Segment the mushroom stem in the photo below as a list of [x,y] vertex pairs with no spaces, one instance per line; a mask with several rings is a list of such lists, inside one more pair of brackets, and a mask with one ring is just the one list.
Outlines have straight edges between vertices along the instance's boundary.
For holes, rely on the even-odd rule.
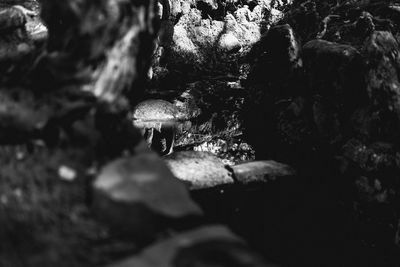
[[165,154],[168,155],[172,153],[173,152],[173,148],[175,137],[175,129],[171,127],[167,127],[169,128],[164,129],[165,133],[166,145]]
[[154,132],[154,128],[149,128],[148,130],[147,128],[146,135],[146,141],[149,147],[150,149],[153,142]]

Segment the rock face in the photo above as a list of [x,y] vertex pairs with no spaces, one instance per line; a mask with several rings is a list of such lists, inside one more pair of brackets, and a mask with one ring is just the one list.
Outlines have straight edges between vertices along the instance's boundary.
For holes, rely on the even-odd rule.
[[[321,187],[328,182],[330,186],[323,191],[338,203],[343,203],[352,213],[355,232],[360,243],[365,242],[373,246],[376,253],[398,265],[399,231],[398,201],[397,196],[399,192],[397,174],[400,168],[397,162],[399,151],[399,61],[399,9],[397,4],[381,1],[350,2],[346,1],[295,1],[278,26],[272,28],[252,50],[259,59],[253,66],[246,83],[246,89],[256,92],[248,100],[245,123],[249,142],[256,150],[256,159],[272,159],[289,163],[301,172],[312,176],[310,186]],[[275,74],[272,62],[284,62],[275,66],[285,74],[281,77]],[[295,42],[290,42],[290,36],[294,37]],[[269,50],[276,52],[268,55]],[[272,45],[281,44],[279,48]]]
[[231,233],[228,229],[222,226],[206,226],[187,232],[182,233],[174,237],[156,244],[146,249],[139,255],[108,266],[109,267],[131,267],[135,266],[146,267],[177,267],[192,266],[207,267],[211,266],[220,267],[229,267],[233,266],[242,267],[272,267],[277,265],[272,264],[268,264],[257,254],[249,250],[247,246],[237,237]]
[[247,79],[253,83],[260,83],[264,85],[266,90],[274,95],[287,95],[288,91],[293,87],[289,82],[293,79],[295,79],[294,75],[297,70],[302,64],[300,53],[301,48],[293,30],[290,25],[286,24],[271,27],[267,33],[262,36],[259,42],[254,45],[251,52],[251,56],[258,55]]
[[280,107],[284,105],[289,96],[297,96],[302,93],[304,89],[303,83],[299,78],[299,72],[301,72],[302,60],[300,56],[301,46],[291,26],[287,24],[270,27],[272,28],[262,36],[260,41],[254,45],[250,54],[254,61],[246,80],[245,85],[250,92],[249,96],[244,105],[244,119],[245,133],[251,144],[255,147],[262,147],[267,148],[262,150],[256,148],[258,154],[268,154],[272,151],[270,142],[274,143],[273,136],[274,121],[277,115],[274,107],[274,103],[281,101]]
[[291,3],[284,2],[261,1],[253,3],[224,1],[187,1],[173,0],[170,4],[170,21],[162,21],[162,32],[160,38],[160,46],[165,48],[160,60],[162,66],[168,66],[169,71],[177,71],[187,76],[204,73],[223,72],[237,73],[239,70],[236,62],[237,58],[243,58],[250,46],[259,40],[261,33],[277,20],[282,13],[278,9]]
[[397,225],[399,220],[396,214],[399,204],[397,196],[400,189],[398,181],[398,176],[400,172],[398,161],[399,154],[391,143],[383,142],[375,142],[368,145],[356,139],[350,139],[343,147],[343,156],[341,159],[341,169],[348,186],[354,189],[356,193],[354,200],[357,206],[355,213],[363,219],[364,225],[358,229],[361,234],[368,237],[369,241],[381,246],[390,246],[392,239],[398,235],[397,231],[397,226],[393,227],[393,225]]
[[400,118],[400,92],[399,71],[400,64],[399,45],[392,33],[383,31],[376,31],[367,39],[364,45],[364,51],[368,69],[366,75],[367,90],[371,101],[377,108],[389,110],[394,113]]
[[229,171],[225,167],[221,160],[212,154],[207,152],[183,151],[185,152],[176,152],[165,158],[166,163],[177,178],[189,184],[190,189],[195,190],[200,189],[211,188],[220,185],[228,185],[234,182]]
[[168,227],[168,221],[182,219],[188,216],[198,216],[202,213],[199,207],[190,200],[188,192],[184,185],[176,179],[166,165],[155,155],[150,153],[131,158],[121,159],[111,163],[104,168],[94,182],[93,186],[94,194],[94,211],[101,219],[110,224],[113,228],[124,231],[140,238],[147,237],[153,237],[160,231]]
[[304,45],[303,52],[304,67],[306,72],[310,88],[314,94],[318,94],[324,97],[345,111],[353,109],[365,100],[365,87],[363,83],[363,64],[360,53],[354,47],[330,42],[322,40],[312,40]]

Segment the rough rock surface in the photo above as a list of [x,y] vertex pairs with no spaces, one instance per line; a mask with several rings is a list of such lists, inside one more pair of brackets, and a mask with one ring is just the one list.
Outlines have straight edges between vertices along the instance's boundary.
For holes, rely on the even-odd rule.
[[365,42],[364,47],[364,51],[367,62],[367,70],[366,75],[367,91],[371,101],[377,108],[386,109],[396,114],[400,119],[400,83],[398,77],[400,64],[399,45],[392,33],[381,31],[374,31],[371,35]]
[[[398,42],[399,6],[394,1],[296,1],[287,9],[278,29],[291,29],[299,49],[297,71],[290,73],[289,90],[274,90],[276,86],[265,77],[268,73],[253,71],[262,81],[253,81],[251,71],[246,82],[246,88],[255,92],[249,100],[245,125],[249,142],[256,149],[256,157],[260,159],[272,159],[290,163],[300,172],[311,177],[308,185],[318,187],[325,183],[331,185],[323,192],[352,212],[353,231],[363,247],[374,247],[372,255],[391,266],[399,265],[399,218],[397,211],[399,203],[397,197],[399,193],[397,174],[400,170],[397,163],[399,122],[398,107],[398,64],[399,46]],[[268,42],[260,42],[254,51],[259,56],[269,48]],[[291,62],[291,56],[287,53],[277,53],[276,62]],[[261,119],[251,121],[256,116]],[[268,59],[267,55],[259,59]],[[266,36],[273,34],[273,29]]]
[[333,43],[323,40],[313,40],[306,43],[303,48],[303,55],[304,67],[311,92],[326,98],[334,104],[337,105],[339,110],[346,111],[350,108],[350,111],[365,101],[365,92],[362,72],[364,68],[360,53],[352,46]]
[[196,74],[209,74],[216,71],[220,72],[239,73],[238,62],[244,57],[251,46],[260,39],[261,34],[272,24],[276,22],[282,15],[280,9],[291,4],[291,1],[260,1],[252,3],[223,1],[184,1],[174,0],[169,4],[165,3],[164,5],[170,5],[170,19],[162,21],[161,25],[162,29],[160,37],[160,47],[163,47],[163,53],[159,61],[161,66],[166,66],[169,72],[177,71],[185,76],[192,76]]

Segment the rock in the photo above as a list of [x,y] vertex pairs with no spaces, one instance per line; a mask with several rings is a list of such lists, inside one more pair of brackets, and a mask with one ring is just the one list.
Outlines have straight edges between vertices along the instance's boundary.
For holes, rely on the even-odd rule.
[[399,45],[396,39],[390,32],[380,31],[375,31],[364,44],[363,52],[367,60],[367,66],[366,79],[368,95],[372,103],[380,109],[388,110],[396,114],[400,119],[400,87],[399,76],[400,60]]
[[286,95],[295,89],[292,89],[299,86],[289,83],[295,79],[294,73],[302,64],[300,56],[300,47],[293,30],[288,24],[271,27],[267,34],[262,36],[259,42],[253,47],[250,56],[256,58],[256,61],[252,68],[248,78],[248,83],[261,83],[268,86],[268,91],[273,94],[271,95],[278,96]]
[[341,171],[344,177],[343,181],[347,187],[352,189],[351,194],[349,196],[352,201],[353,212],[357,215],[361,222],[358,222],[364,226],[359,228],[362,235],[368,238],[371,243],[377,244],[377,246],[385,246],[394,242],[396,235],[399,231],[399,225],[396,223],[399,221],[398,210],[398,195],[400,191],[399,180],[398,178],[400,173],[399,156],[395,145],[383,142],[375,142],[369,145],[355,139],[351,139],[343,146],[341,162]]
[[206,152],[185,151],[181,152],[177,152],[170,155],[165,158],[166,163],[176,177],[181,180],[189,184],[191,190],[194,190],[210,188],[220,185],[226,185],[233,184],[234,180],[233,180],[230,172],[225,167],[222,161],[217,157],[210,153]]
[[342,113],[349,113],[355,110],[355,107],[359,106],[365,103],[366,99],[366,95],[364,83],[364,67],[360,53],[354,47],[326,41],[322,40],[311,40],[303,46],[303,61],[310,89],[315,94],[319,94],[335,104]]
[[350,122],[353,137],[358,139],[364,142],[369,143],[373,141],[382,140],[395,143],[399,140],[400,132],[400,124],[399,119],[396,114],[387,110],[378,109],[372,105],[362,108],[356,110],[351,117]]
[[[283,61],[287,64],[291,65],[293,69],[294,68],[301,66],[301,60],[299,55],[301,48],[299,47],[299,43],[292,28],[287,24],[279,25],[272,27],[269,31],[265,41],[265,49],[270,53],[274,54],[275,63],[279,63],[278,59]],[[262,43],[265,40],[261,40]]]
[[219,45],[220,49],[221,49],[228,52],[236,52],[240,50],[241,48],[241,44],[237,38],[232,34],[231,33],[227,33],[222,35],[219,41]]
[[290,166],[274,161],[255,161],[253,162],[244,163],[232,166],[231,166],[235,180],[244,185],[252,183],[262,183],[275,180],[275,179],[283,177],[294,176],[295,172]]
[[[299,95],[304,91],[303,86],[303,82],[298,79],[302,64],[300,56],[300,45],[291,26],[287,25],[272,26],[269,31],[261,37],[260,41],[253,46],[249,56],[254,63],[251,68],[245,83],[246,88],[250,93],[245,102],[244,111],[245,116],[244,121],[246,134],[251,145],[255,148],[256,152],[257,158],[271,158],[269,154],[273,151],[276,144],[274,140],[274,131],[276,118],[281,115],[275,113],[280,111],[283,103],[287,102],[288,98]],[[275,102],[282,101],[279,107],[275,106]]]
[[146,249],[137,256],[109,265],[109,267],[180,267],[189,266],[208,267],[212,266],[219,267],[247,267],[256,266],[260,267],[275,266],[275,265],[265,263],[263,259],[258,255],[250,250],[243,242],[224,226],[214,225],[212,226],[206,226],[183,233],[169,239],[160,242]]
[[[185,12],[182,11],[183,4],[179,1],[174,1],[172,5],[177,7],[175,13],[181,16],[176,16],[172,15],[176,20],[175,25],[171,25],[167,35],[163,33],[163,40],[171,40],[162,42],[166,52],[161,62],[171,70],[178,71],[187,76],[195,75],[197,73],[214,73],[216,70],[222,73],[226,71],[233,73],[240,71],[240,67],[237,63],[241,58],[245,59],[247,52],[252,45],[258,41],[261,36],[262,28],[266,28],[273,23],[271,21],[275,9],[270,10],[272,3],[260,3],[254,12],[246,5],[239,3],[202,0],[203,1],[196,1],[196,5],[190,4],[189,10]],[[231,55],[232,52],[238,53],[234,59]]]
[[319,137],[322,142],[331,146],[338,144],[342,141],[343,137],[341,119],[340,115],[340,111],[336,108],[335,104],[332,104],[330,100],[318,95],[314,97],[312,105],[313,120],[315,124],[317,132]]
[[121,230],[138,237],[154,237],[157,232],[168,227],[168,221],[179,220],[189,216],[198,216],[203,213],[198,206],[190,199],[188,191],[182,183],[176,179],[162,160],[152,153],[146,153],[131,158],[119,159],[105,166],[93,183],[93,209],[98,218],[106,222],[113,228]]
[[343,156],[347,161],[342,171],[346,175],[351,177],[357,190],[358,199],[362,202],[377,203],[394,203],[396,197],[395,196],[400,189],[397,180],[397,176],[400,171],[397,161],[398,161],[398,156],[393,145],[389,143],[380,142],[376,142],[370,145],[366,145],[360,141],[355,139],[350,139],[343,147]]
[[172,103],[159,99],[150,99],[140,103],[134,108],[133,115],[133,125],[141,129],[146,138],[148,145],[153,149],[163,155],[171,153],[173,148],[175,132],[177,121],[178,110]]
[[308,117],[307,111],[309,104],[305,98],[298,97],[289,102],[281,107],[278,111],[277,118],[277,125],[276,125],[279,136],[284,140],[284,142],[290,145],[299,145],[301,146],[307,144],[306,146],[310,145],[311,143],[315,142],[315,134],[313,130],[313,126]]
[[48,32],[47,28],[38,17],[34,17],[33,19],[29,19],[26,24],[25,27],[28,34],[31,39],[35,42],[44,42],[48,37]]

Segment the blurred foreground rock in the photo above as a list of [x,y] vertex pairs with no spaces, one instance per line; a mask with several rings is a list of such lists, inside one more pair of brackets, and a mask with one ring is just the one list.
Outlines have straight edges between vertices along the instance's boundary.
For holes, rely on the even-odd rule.
[[225,227],[217,225],[206,226],[186,232],[181,233],[171,238],[155,244],[136,256],[107,266],[112,267],[185,267],[192,266],[207,267],[211,266],[220,267],[230,267],[234,266],[241,267],[272,267],[277,265],[266,263],[260,256],[249,249],[241,240]]
[[98,217],[108,223],[117,230],[129,233],[137,237],[142,238],[155,237],[159,231],[165,230],[169,226],[171,221],[180,220],[190,216],[198,216],[202,214],[200,208],[190,199],[189,194],[185,186],[178,180],[174,176],[162,160],[158,158],[155,154],[150,153],[148,154],[141,154],[132,158],[120,159],[106,166],[101,172],[94,182],[94,210]]

